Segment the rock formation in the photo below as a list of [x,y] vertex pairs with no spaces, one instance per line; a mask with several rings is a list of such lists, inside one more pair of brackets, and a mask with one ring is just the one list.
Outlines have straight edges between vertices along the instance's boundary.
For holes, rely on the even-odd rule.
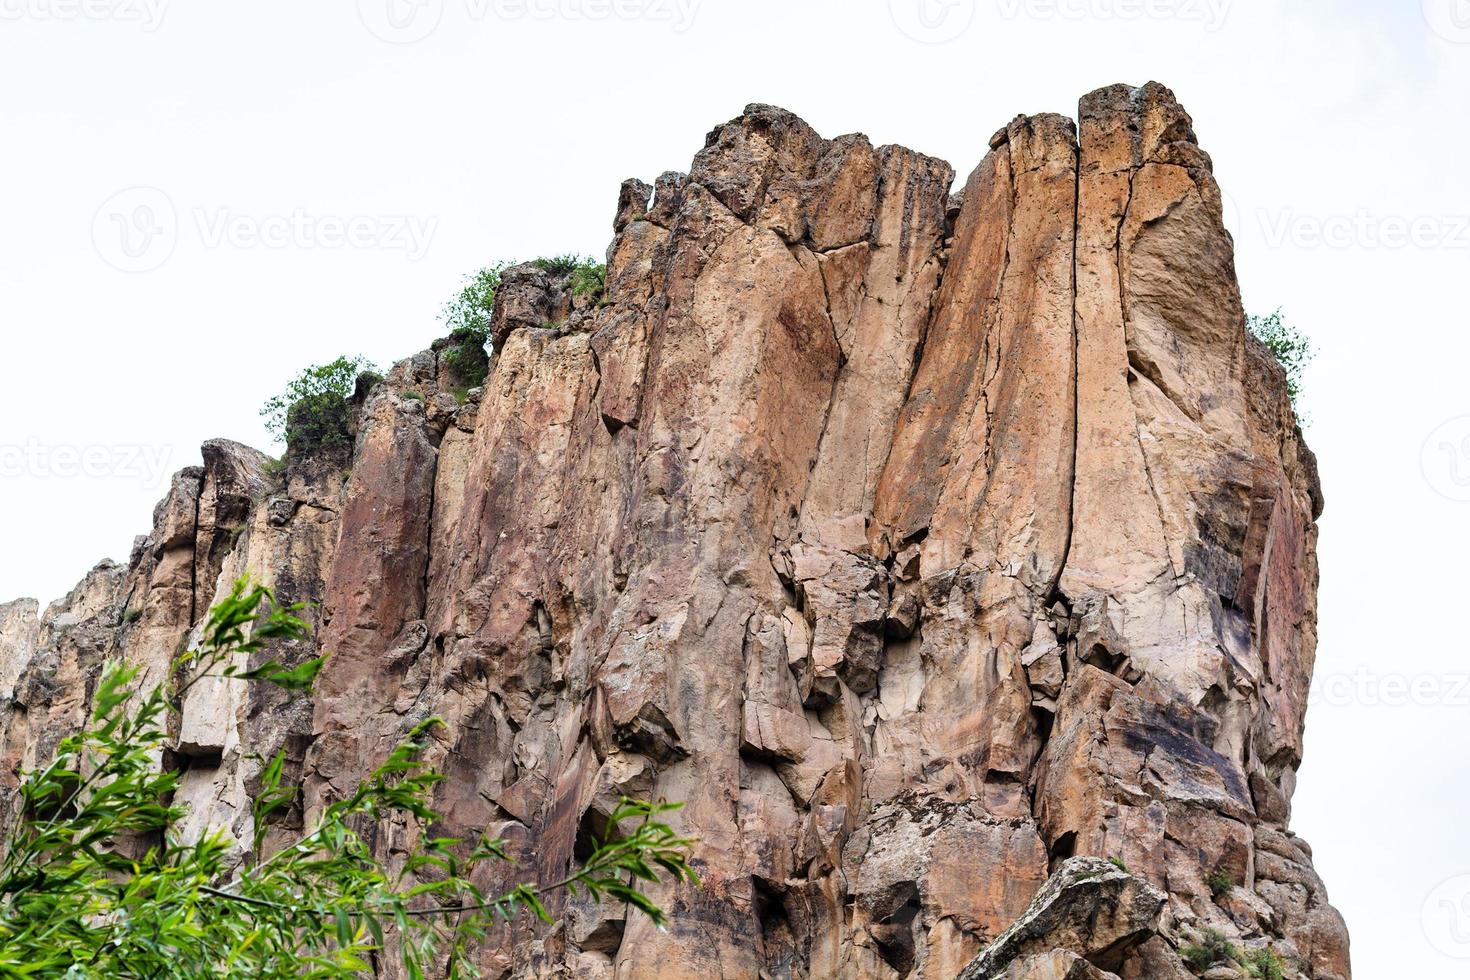
[[1076,857],[1067,859],[1018,920],[962,970],[957,980],[990,980],[1003,976],[1026,976],[1062,965],[1074,970],[1077,961],[1100,962],[1115,968],[1125,961],[1133,948],[1153,935],[1167,899],[1164,893],[1109,862],[1096,857]]
[[[602,299],[593,303],[544,270],[511,269],[496,299],[492,372],[462,403],[439,344],[354,396],[352,455],[289,458],[280,476],[261,454],[224,440],[205,444],[203,466],[180,472],[126,567],[104,562],[44,614],[25,601],[0,607],[4,788],[79,723],[101,662],[121,656],[159,681],[220,588],[247,573],[311,608],[329,664],[309,698],[223,681],[191,690],[167,764],[182,768],[189,834],[224,825],[244,847],[261,761],[283,747],[306,802],[270,829],[268,848],[362,775],[410,725],[432,713],[448,720],[430,751],[449,831],[498,833],[521,853],[515,877],[557,877],[622,794],[682,800],[704,887],[659,893],[674,918],[667,934],[620,907],[563,901],[557,928],[507,928],[483,953],[491,976],[949,978],[961,973],[1031,977],[1188,977],[1177,951],[1206,929],[1278,951],[1294,976],[1347,979],[1347,932],[1288,822],[1315,646],[1317,477],[1274,359],[1248,336],[1212,166],[1170,91],[1154,83],[1087,94],[1077,117],[1021,116],[1002,129],[958,195],[947,163],[855,134],[827,141],[789,112],[757,104],[711,133],[688,171],[622,185]],[[1136,923],[1093,922],[1121,889],[1154,910]],[[1047,932],[1034,924],[1041,914],[1090,922]],[[1032,907],[1046,894],[1084,902],[1083,910]],[[397,828],[383,825],[378,841],[393,854]],[[269,651],[297,663],[317,648]]]

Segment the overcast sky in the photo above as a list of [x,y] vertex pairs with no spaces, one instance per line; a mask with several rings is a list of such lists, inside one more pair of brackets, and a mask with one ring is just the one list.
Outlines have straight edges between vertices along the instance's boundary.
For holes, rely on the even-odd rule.
[[964,179],[992,133],[1018,112],[1072,112],[1081,93],[1112,82],[1164,81],[1190,110],[1224,189],[1248,309],[1284,309],[1320,348],[1304,387],[1328,505],[1321,526],[1321,646],[1295,820],[1350,927],[1358,977],[1464,977],[1470,970],[1470,840],[1465,836],[1470,667],[1456,618],[1465,607],[1470,531],[1470,346],[1464,290],[1470,268],[1470,130],[1470,0],[830,0],[341,0],[337,1],[0,0],[3,151],[0,155],[0,596],[60,597],[100,557],[124,559],[175,469],[197,462],[200,441],[221,435],[266,447],[257,407],[301,366],[349,352],[388,364],[434,339],[438,309],[467,271],[500,258],[606,249],[619,181],[686,167],[709,129],[755,100],[789,107],[829,137],[856,130],[948,159]]

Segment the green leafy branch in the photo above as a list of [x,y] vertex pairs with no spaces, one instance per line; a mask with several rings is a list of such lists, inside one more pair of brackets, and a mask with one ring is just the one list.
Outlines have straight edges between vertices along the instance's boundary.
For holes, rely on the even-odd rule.
[[[110,664],[98,682],[89,723],[63,740],[50,764],[25,776],[18,793],[19,819],[6,838],[0,866],[0,977],[345,977],[380,969],[384,957],[396,956],[408,977],[478,975],[473,954],[496,921],[510,921],[524,911],[550,922],[547,897],[560,890],[628,903],[661,925],[667,917],[641,886],[663,882],[699,884],[688,861],[693,843],[661,819],[680,805],[623,799],[609,819],[609,835],[580,866],[552,884],[523,883],[494,893],[482,888],[484,864],[509,862],[504,841],[485,836],[472,840],[439,835],[442,816],[431,807],[433,788],[443,778],[420,758],[441,720],[420,722],[351,794],[324,807],[305,834],[267,856],[262,849],[272,816],[296,804],[300,788],[286,783],[284,750],[265,764],[252,805],[253,835],[248,853],[222,828],[185,841],[176,830],[186,811],[172,802],[180,774],[161,770],[169,710],[178,711],[188,690],[206,676],[267,683],[293,691],[308,690],[325,662],[319,657],[290,668],[273,659],[248,671],[239,666],[279,643],[309,638],[296,606],[278,607],[270,590],[241,581],[208,614],[200,645],[175,663],[183,683],[139,697],[133,688],[139,668]],[[411,832],[409,852],[390,868],[364,830],[388,822]]]

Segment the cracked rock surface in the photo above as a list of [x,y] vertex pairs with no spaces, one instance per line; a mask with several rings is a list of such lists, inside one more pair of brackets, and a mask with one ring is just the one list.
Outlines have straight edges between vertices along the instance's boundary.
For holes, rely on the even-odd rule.
[[[291,460],[279,476],[260,453],[220,439],[176,479],[126,566],[103,562],[60,602],[0,604],[0,790],[81,722],[101,663],[121,656],[158,682],[221,588],[247,573],[308,608],[331,660],[310,697],[221,683],[192,690],[167,764],[181,767],[188,836],[219,825],[245,847],[260,761],[283,747],[304,802],[268,830],[266,848],[281,846],[316,808],[346,792],[412,724],[431,714],[447,720],[429,752],[448,835],[504,836],[521,861],[507,876],[556,879],[622,794],[678,799],[705,887],[656,892],[673,917],[666,934],[622,907],[563,901],[555,929],[522,923],[491,936],[482,963],[492,977],[950,978],[1023,931],[1060,873],[1090,924],[1015,945],[996,977],[1188,977],[1176,950],[1205,928],[1278,951],[1294,976],[1348,979],[1348,935],[1289,820],[1315,648],[1317,477],[1274,359],[1247,334],[1219,192],[1188,116],[1157,83],[1087,94],[1076,116],[1020,116],[990,138],[990,150],[955,197],[948,163],[856,135],[826,140],[790,112],[757,104],[711,133],[687,170],[621,185],[602,301],[583,302],[554,274],[525,266],[507,273],[493,319],[496,347],[488,379],[462,400],[439,347],[410,357],[351,401],[352,452]],[[1106,887],[1158,905],[1146,930],[1111,922]],[[263,653],[292,665],[319,652],[306,645]],[[402,829],[385,823],[376,838],[387,856],[401,845]]]
[[1066,966],[1058,975],[1096,976],[1077,964],[1079,959],[1092,966],[1120,967],[1133,948],[1157,933],[1160,916],[1168,900],[1163,892],[1106,860],[1093,857],[1068,858],[1039,891],[1024,914],[958,974],[957,980],[991,980],[1011,976],[1050,976],[1045,970]]

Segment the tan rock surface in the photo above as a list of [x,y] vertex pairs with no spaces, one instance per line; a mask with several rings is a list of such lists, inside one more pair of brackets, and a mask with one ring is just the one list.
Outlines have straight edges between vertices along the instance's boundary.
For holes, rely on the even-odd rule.
[[[483,953],[490,974],[526,977],[953,977],[1026,914],[1042,885],[1071,858],[1117,858],[1097,878],[1168,898],[1156,919],[1099,952],[1078,929],[1037,940],[999,966],[1018,977],[1184,976],[1176,950],[1199,927],[1275,944],[1317,978],[1348,978],[1347,933],[1288,823],[1315,647],[1316,529],[1322,498],[1276,364],[1248,335],[1210,163],[1169,90],[1155,84],[1090,93],[1077,116],[1018,117],[998,133],[957,197],[947,163],[854,135],[827,141],[788,111],[759,105],[714,130],[688,170],[621,186],[602,302],[574,296],[565,278],[530,265],[507,271],[494,315],[491,375],[460,404],[439,347],[408,358],[351,402],[352,452],[297,458],[276,478],[253,450],[217,440],[174,483],[127,567],[101,564],[61,603],[0,605],[3,788],[79,723],[102,660],[119,655],[160,681],[219,590],[244,573],[311,607],[318,643],[269,653],[292,664],[325,649],[333,655],[312,697],[290,697],[229,682],[200,685],[185,703],[169,763],[181,765],[187,836],[222,826],[244,847],[260,760],[283,748],[306,799],[267,833],[277,848],[313,809],[343,793],[415,722],[433,713],[448,723],[430,749],[447,832],[503,835],[523,862],[507,875],[556,878],[622,794],[679,798],[705,887],[660,892],[674,919],[666,934],[621,907],[565,903],[563,926],[499,932]],[[1205,881],[1218,871],[1240,884],[1216,899]]]

